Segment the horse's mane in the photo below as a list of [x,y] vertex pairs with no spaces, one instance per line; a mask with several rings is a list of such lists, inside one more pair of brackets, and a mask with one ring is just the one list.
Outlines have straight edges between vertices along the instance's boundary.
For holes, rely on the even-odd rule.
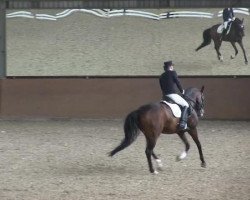
[[242,23],[242,20],[238,19],[240,18],[235,18],[234,22],[241,23]]
[[185,90],[185,95],[190,96],[194,93],[199,92],[201,91],[197,88],[193,87],[190,87]]

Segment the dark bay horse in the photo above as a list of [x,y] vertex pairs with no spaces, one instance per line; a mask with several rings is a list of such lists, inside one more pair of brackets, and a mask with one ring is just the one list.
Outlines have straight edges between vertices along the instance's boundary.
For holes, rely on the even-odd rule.
[[[156,174],[158,173],[154,168],[152,163],[151,156],[157,161],[158,167],[162,167],[161,161],[154,152],[154,148],[159,137],[161,133],[166,134],[172,134],[177,133],[185,145],[185,151],[181,155],[177,157],[177,161],[185,158],[190,147],[189,143],[185,135],[185,131],[183,132],[178,131],[179,118],[174,117],[171,110],[169,106],[161,102],[155,103],[144,105],[127,115],[124,124],[124,129],[125,137],[120,144],[113,150],[108,154],[111,156],[124,149],[134,142],[137,137],[141,131],[145,135],[147,144],[145,153],[147,158],[150,172]],[[187,131],[191,136],[198,148],[202,167],[207,167],[203,156],[202,149],[198,136],[197,130],[198,118],[203,116],[204,112],[204,97],[203,93],[204,89],[204,85],[201,90],[194,88],[188,88],[185,92],[184,97],[188,102],[191,109],[191,113],[188,119],[188,127]]]
[[230,32],[226,35],[222,36],[222,34],[217,32],[218,27],[222,24],[219,24],[215,25],[210,28],[206,29],[203,33],[203,37],[204,41],[203,42],[196,50],[197,51],[202,48],[210,44],[212,39],[214,41],[215,49],[217,53],[217,56],[220,61],[223,61],[223,58],[219,50],[221,45],[222,41],[225,41],[230,42],[233,47],[235,51],[235,55],[233,57],[231,54],[231,59],[235,58],[238,53],[238,50],[235,44],[238,43],[240,46],[243,52],[245,61],[245,64],[248,64],[248,62],[243,44],[242,39],[245,34],[244,33],[244,27],[243,23],[244,19],[240,20],[241,19],[237,18],[232,22]]

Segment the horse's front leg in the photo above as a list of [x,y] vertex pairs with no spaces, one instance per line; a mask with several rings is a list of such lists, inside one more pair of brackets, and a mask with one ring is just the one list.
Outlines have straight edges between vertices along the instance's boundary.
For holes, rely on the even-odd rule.
[[233,47],[235,51],[235,55],[233,55],[235,56],[231,55],[231,59],[233,59],[237,56],[238,52],[238,50],[235,44],[235,42],[231,42],[231,44]]
[[248,64],[248,62],[245,51],[242,41],[242,40],[238,42],[243,52],[245,61],[245,64]]
[[206,167],[206,163],[203,156],[202,148],[200,142],[198,138],[197,128],[193,128],[195,129],[190,129],[188,132],[193,139],[196,144],[198,149],[201,162],[201,167]]
[[219,50],[221,45],[221,40],[219,39],[215,40],[214,41],[215,47],[214,47],[216,51],[217,55],[217,57],[222,63],[223,61],[223,57],[220,52]]
[[176,157],[176,161],[179,161],[184,159],[187,155],[189,148],[190,150],[190,145],[188,141],[184,132],[180,132],[178,133],[177,133],[185,145],[185,151],[182,152],[181,155],[180,155]]

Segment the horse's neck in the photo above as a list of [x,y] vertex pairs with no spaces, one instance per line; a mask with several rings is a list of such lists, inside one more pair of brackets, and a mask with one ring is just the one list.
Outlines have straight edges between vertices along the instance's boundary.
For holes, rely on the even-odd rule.
[[240,19],[236,18],[233,22],[232,20],[232,27],[230,28],[234,28],[232,29],[236,30],[236,27],[242,24],[242,21]]
[[233,21],[231,25],[229,34],[227,35],[230,35],[232,37],[237,37],[237,30],[238,32],[237,27],[239,23],[240,22],[234,21]]

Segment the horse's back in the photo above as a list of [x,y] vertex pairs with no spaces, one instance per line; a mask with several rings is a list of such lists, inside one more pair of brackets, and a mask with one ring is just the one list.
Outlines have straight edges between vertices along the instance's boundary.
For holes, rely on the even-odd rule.
[[217,31],[218,27],[222,25],[223,24],[218,24],[220,23],[214,25],[210,28],[211,30],[211,34],[212,32],[217,33]]
[[156,118],[163,114],[162,105],[161,106],[160,102],[155,102],[157,103],[152,103],[144,105],[140,107],[139,106],[138,113],[140,117],[148,118],[152,118],[150,119]]
[[144,133],[145,129],[146,131],[157,132],[172,132],[176,127],[179,119],[174,117],[170,107],[160,102],[149,104],[140,107],[138,110],[140,124],[140,128]]
[[147,115],[148,117],[151,116],[162,116],[160,117],[167,115],[169,114],[167,113],[172,113],[171,110],[171,108],[167,105],[160,102],[154,102],[156,103],[152,103],[141,106],[138,110],[138,112],[140,116]]

